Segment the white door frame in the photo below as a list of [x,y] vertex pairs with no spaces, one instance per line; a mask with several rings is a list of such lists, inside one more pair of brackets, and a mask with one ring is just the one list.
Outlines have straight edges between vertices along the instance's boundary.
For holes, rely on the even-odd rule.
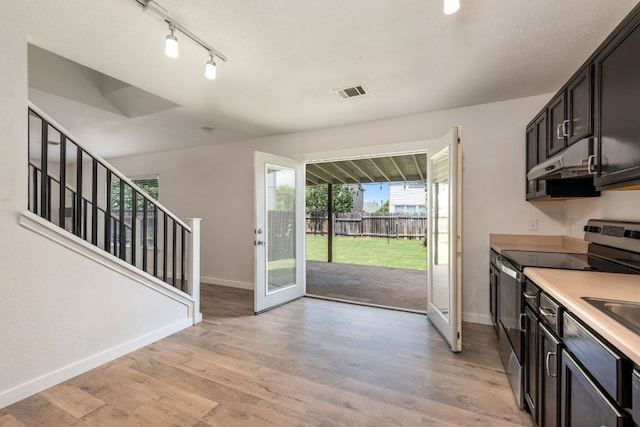
[[[258,314],[301,297],[306,293],[305,228],[305,171],[304,164],[299,161],[256,151],[254,155],[254,187],[255,191],[254,202],[254,312]],[[281,289],[269,291],[268,275],[269,232],[267,224],[267,195],[268,191],[266,179],[268,168],[279,170],[295,170],[295,241],[295,276],[294,283]]]
[[[429,198],[427,231],[428,235],[429,261],[428,268],[427,315],[432,323],[450,345],[452,351],[457,352],[462,350],[461,308],[461,281],[462,277],[461,264],[462,255],[461,250],[462,239],[461,230],[461,152],[460,148],[461,132],[460,128],[454,128],[442,138],[440,144],[434,147],[428,156],[428,192]],[[433,159],[447,149],[449,184],[448,214],[449,218],[447,266],[448,270],[448,302],[445,313],[431,298],[435,281],[434,276],[434,253],[433,248],[439,243],[433,239],[433,202],[435,195],[432,188],[433,174]]]

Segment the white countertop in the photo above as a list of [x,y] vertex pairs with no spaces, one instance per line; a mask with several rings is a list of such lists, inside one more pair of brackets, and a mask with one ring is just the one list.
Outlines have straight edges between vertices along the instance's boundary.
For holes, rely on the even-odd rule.
[[582,297],[592,297],[635,302],[640,303],[640,275],[621,274],[583,271],[537,268],[524,268],[525,275],[572,313],[595,331],[640,367],[640,336],[628,329],[581,298]]
[[498,234],[490,234],[490,247],[498,252],[506,250],[538,251],[541,252],[558,252],[582,254],[586,253],[588,249],[589,243],[583,240],[564,236],[538,235],[520,235]]

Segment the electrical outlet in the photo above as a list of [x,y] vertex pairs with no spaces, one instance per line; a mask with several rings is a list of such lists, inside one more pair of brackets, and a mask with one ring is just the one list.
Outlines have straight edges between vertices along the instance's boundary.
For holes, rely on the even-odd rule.
[[530,219],[528,223],[528,230],[531,231],[538,231],[538,219]]

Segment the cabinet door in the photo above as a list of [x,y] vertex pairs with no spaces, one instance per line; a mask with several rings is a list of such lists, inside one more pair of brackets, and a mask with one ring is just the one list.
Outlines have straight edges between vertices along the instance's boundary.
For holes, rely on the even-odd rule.
[[567,131],[565,123],[566,117],[566,110],[565,93],[561,92],[552,100],[548,107],[549,117],[549,123],[550,135],[548,141],[548,148],[547,152],[549,157],[556,154],[566,148],[566,139]]
[[638,17],[635,22],[606,48],[596,60],[597,80],[599,97],[598,108],[599,121],[598,150],[598,175],[595,181],[597,188],[605,185],[636,184],[627,182],[640,179],[640,120],[638,120],[638,106],[640,102],[640,45],[640,29],[638,25]]
[[567,145],[571,145],[576,142],[593,134],[593,95],[592,66],[588,65],[583,71],[572,79],[567,87],[568,119],[566,123],[568,127],[568,134]]
[[548,151],[549,139],[548,115],[546,110],[537,117],[535,122],[536,132],[537,158],[537,164],[538,164],[546,160],[550,155]]
[[525,399],[533,418],[536,423],[538,422],[538,368],[539,364],[538,353],[538,320],[536,315],[527,305],[525,308],[525,349],[524,360],[525,392]]
[[562,427],[615,426],[624,426],[626,421],[623,411],[605,395],[583,369],[564,349],[561,358],[561,373],[562,377],[561,388],[561,423]]
[[[526,128],[526,168],[525,175],[532,168],[538,164],[538,149],[536,131],[536,124],[534,123]],[[537,190],[537,181],[529,181],[525,176],[526,186],[526,196],[527,200],[535,197],[535,194]]]
[[[547,159],[547,148],[549,136],[547,110],[546,109],[539,114],[531,125],[527,129],[527,169],[526,173],[534,166],[542,162]],[[530,181],[526,180],[527,184],[527,191],[526,189],[527,200],[533,199],[546,195],[546,181],[542,180]]]
[[498,293],[498,279],[499,277],[497,269],[490,264],[490,316],[493,324],[497,329],[498,321],[497,315]]
[[[548,117],[546,112],[543,112],[536,121],[536,143],[538,150],[537,162],[540,163],[547,159],[548,155],[548,143],[550,136],[549,137]],[[535,197],[546,196],[546,180],[536,180]]]
[[560,408],[559,404],[561,379],[560,377],[561,343],[549,329],[542,323],[539,326],[539,351],[538,355],[539,387],[539,420],[538,425],[541,427],[558,427],[560,420]]

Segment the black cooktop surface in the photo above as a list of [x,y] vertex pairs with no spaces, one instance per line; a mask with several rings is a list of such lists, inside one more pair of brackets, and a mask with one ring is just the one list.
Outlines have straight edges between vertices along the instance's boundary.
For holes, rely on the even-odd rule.
[[526,267],[531,267],[552,268],[574,270],[598,270],[589,263],[589,257],[585,254],[574,254],[550,252],[522,251],[508,250],[502,252],[501,255],[508,260],[513,263],[516,268],[521,271]]

